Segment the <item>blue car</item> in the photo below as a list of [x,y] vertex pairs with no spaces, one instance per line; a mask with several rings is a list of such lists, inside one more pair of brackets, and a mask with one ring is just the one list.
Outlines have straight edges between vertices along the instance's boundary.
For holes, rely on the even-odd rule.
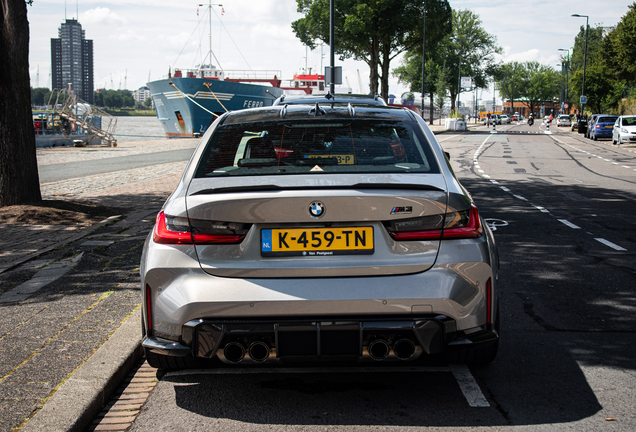
[[613,115],[599,115],[596,121],[590,131],[590,139],[596,140],[599,138],[612,138],[613,126],[619,116]]

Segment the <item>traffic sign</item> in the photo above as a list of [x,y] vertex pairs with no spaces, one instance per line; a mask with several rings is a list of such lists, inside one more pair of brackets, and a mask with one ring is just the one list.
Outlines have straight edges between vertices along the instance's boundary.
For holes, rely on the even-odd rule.
[[565,109],[569,108],[569,104],[567,103],[565,103],[564,106]]
[[583,104],[587,103],[587,96],[583,95],[581,95],[580,98],[580,103]]

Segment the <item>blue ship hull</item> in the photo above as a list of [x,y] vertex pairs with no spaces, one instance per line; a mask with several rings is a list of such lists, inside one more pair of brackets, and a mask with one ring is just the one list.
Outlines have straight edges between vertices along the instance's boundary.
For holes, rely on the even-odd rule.
[[192,137],[202,135],[216,118],[212,113],[220,115],[227,111],[266,106],[271,106],[275,99],[283,95],[283,90],[275,87],[253,84],[188,77],[176,77],[154,81],[147,83],[156,109],[158,119],[162,124],[168,138],[185,137]]

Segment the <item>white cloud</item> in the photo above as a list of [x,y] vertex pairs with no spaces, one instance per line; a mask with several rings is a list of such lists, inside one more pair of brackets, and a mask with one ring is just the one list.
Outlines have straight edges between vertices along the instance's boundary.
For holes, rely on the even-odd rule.
[[105,25],[110,27],[114,26],[116,27],[125,25],[129,22],[126,18],[112,11],[108,8],[97,7],[97,8],[89,10],[81,14],[79,19],[80,23],[86,26],[90,26]]

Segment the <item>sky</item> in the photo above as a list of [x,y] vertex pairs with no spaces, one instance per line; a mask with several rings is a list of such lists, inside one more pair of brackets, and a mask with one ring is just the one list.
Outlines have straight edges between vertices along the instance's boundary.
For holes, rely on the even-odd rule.
[[[94,80],[96,88],[136,90],[148,81],[167,77],[169,68],[189,69],[199,64],[209,49],[209,33],[208,4],[200,7],[197,0],[113,0],[109,1],[35,0],[32,6],[27,6],[30,26],[30,74],[32,87],[50,87],[51,54],[50,39],[58,37],[58,29],[65,19],[79,19],[87,38],[94,41]],[[226,70],[267,70],[280,71],[279,78],[288,79],[308,66],[314,72],[329,64],[329,45],[324,45],[321,60],[321,48],[309,52],[294,35],[290,24],[303,16],[297,12],[297,0],[214,0],[220,3],[212,5],[212,49],[220,66]],[[576,34],[585,23],[585,18],[570,17],[574,13],[589,16],[590,26],[614,26],[621,20],[634,0],[614,0],[603,2],[589,0],[525,1],[507,0],[503,1],[449,0],[453,9],[470,9],[481,18],[483,27],[506,52],[497,61],[535,61],[556,68],[563,53],[557,50],[572,48]],[[369,69],[365,62],[351,60],[339,61],[336,56],[336,66],[343,66],[343,85],[351,87],[354,93],[367,93],[369,86]],[[409,89],[391,76],[389,92],[398,96]],[[491,100],[493,94],[486,90],[478,92],[480,98]],[[400,65],[399,57],[391,63],[392,69]]]

